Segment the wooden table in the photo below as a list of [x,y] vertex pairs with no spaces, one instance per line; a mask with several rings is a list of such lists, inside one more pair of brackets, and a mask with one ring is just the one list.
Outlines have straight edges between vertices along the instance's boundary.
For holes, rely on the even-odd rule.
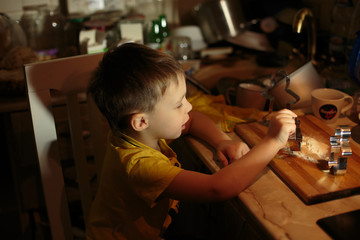
[[[297,239],[301,240],[306,239],[331,239],[316,223],[318,219],[360,209],[360,195],[355,195],[343,198],[310,205],[306,205],[269,167],[266,167],[252,184],[240,194],[232,203],[235,210],[245,217],[248,222],[259,236],[260,239]],[[188,141],[195,152],[209,169],[214,173],[220,169],[215,160],[213,149],[202,142],[192,137],[187,137]],[[240,140],[236,133],[230,133],[229,136],[233,139]],[[348,123],[348,119],[344,118],[339,120],[343,124]]]

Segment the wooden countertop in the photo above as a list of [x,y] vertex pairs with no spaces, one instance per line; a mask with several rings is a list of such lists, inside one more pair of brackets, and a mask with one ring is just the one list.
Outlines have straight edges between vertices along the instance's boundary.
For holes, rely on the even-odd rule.
[[[242,214],[263,238],[274,239],[331,239],[316,223],[318,219],[360,209],[360,195],[355,195],[343,198],[310,205],[306,205],[269,167],[266,167],[252,184],[240,194],[232,201],[234,208]],[[213,149],[199,140],[191,137],[186,138],[195,152],[209,169],[213,172],[217,172],[220,168],[214,160],[214,154]],[[229,136],[233,139],[241,140],[237,133],[229,133]],[[343,118],[339,120],[343,124],[349,119]]]

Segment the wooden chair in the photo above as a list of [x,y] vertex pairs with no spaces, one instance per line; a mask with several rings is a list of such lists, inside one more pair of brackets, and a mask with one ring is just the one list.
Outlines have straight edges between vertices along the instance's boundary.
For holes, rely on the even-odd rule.
[[[27,90],[38,158],[46,208],[49,221],[52,239],[73,239],[73,236],[68,204],[68,198],[66,194],[61,159],[59,155],[60,152],[58,148],[59,144],[54,115],[55,105],[61,105],[67,108],[67,118],[69,122],[69,127],[73,157],[75,163],[76,173],[76,178],[80,195],[82,212],[85,220],[87,218],[89,209],[94,195],[89,182],[89,175],[87,171],[87,147],[84,143],[84,131],[81,110],[83,109],[82,104],[87,104],[89,127],[90,134],[85,134],[90,136],[92,140],[91,143],[97,170],[100,171],[101,165],[105,150],[105,146],[104,137],[107,133],[106,126],[104,119],[91,99],[86,97],[86,89],[92,73],[102,58],[103,54],[99,54],[83,55],[72,57],[52,60],[25,65],[24,68],[27,86]],[[64,93],[63,97],[58,98],[54,100],[53,96],[54,91]]]

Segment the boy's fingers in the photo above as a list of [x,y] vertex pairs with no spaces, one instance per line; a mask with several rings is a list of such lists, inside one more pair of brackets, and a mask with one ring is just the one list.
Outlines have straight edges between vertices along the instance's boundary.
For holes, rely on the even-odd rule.
[[217,155],[218,159],[220,162],[224,167],[228,165],[228,161],[225,155],[220,151],[218,151]]

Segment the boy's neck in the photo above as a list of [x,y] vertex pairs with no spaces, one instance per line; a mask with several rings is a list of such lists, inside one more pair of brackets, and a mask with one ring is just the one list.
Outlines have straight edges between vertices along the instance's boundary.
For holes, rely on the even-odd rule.
[[139,142],[140,142],[156,150],[161,151],[158,143],[159,141],[159,139],[155,139],[151,136],[148,136],[148,134],[146,134],[146,131],[139,132],[137,131],[133,131],[129,130],[129,131],[124,132],[125,134]]

